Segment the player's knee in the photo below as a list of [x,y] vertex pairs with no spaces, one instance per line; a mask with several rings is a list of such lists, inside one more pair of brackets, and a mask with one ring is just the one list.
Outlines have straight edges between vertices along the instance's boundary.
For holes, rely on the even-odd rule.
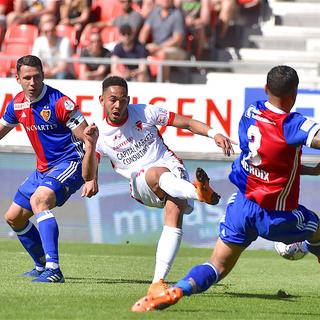
[[24,226],[25,222],[23,221],[22,220],[23,217],[15,212],[11,211],[7,211],[4,217],[7,224],[11,226],[14,229],[18,229]]
[[55,200],[52,194],[54,192],[50,190],[49,193],[47,189],[37,189],[37,191],[31,196],[30,200],[30,204],[32,208],[32,210],[35,214],[40,212],[51,208],[54,206],[54,202]]

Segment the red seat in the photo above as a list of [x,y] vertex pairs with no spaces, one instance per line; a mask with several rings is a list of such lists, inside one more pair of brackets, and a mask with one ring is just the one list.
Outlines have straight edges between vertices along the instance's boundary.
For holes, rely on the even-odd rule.
[[15,74],[16,70],[16,60],[21,57],[26,55],[30,55],[32,52],[32,44],[28,43],[17,43],[11,42],[13,43],[7,43],[5,47],[4,53],[7,57],[8,56],[12,57],[12,59],[8,60],[9,65],[8,70],[9,68],[9,75],[11,75]]
[[[73,63],[73,67],[74,71],[75,79],[79,79],[80,71],[80,62],[78,61],[74,61]],[[76,59],[80,58],[80,54],[73,54],[72,58]]]
[[[119,40],[119,33],[118,28],[113,26],[108,26],[110,27],[105,27],[102,29],[100,31],[101,36],[103,44],[108,44],[106,43],[114,42]],[[89,42],[90,35],[92,32],[92,30],[88,29],[87,30],[82,32],[81,35],[79,42],[78,49],[81,49],[87,46],[88,46]]]
[[109,1],[103,0],[95,0],[92,5],[91,10],[96,17],[98,22],[99,21],[109,21],[122,14],[122,9],[120,4],[118,0],[107,0]]
[[0,53],[0,77],[6,77],[10,75],[10,73],[11,61],[8,59],[6,59],[7,55],[5,53],[1,52]]
[[69,25],[60,25],[60,24],[56,26],[56,31],[58,36],[62,37],[66,37],[69,39],[73,49],[75,49],[76,45],[77,45],[76,32],[73,26]]
[[23,24],[19,24],[21,25],[11,25],[6,31],[4,41],[4,45],[8,44],[9,43],[29,43],[33,44],[34,40],[38,37],[39,32],[37,27],[33,25]]
[[[156,78],[159,70],[159,64],[149,64],[148,66],[150,73],[153,78]],[[164,60],[160,58],[155,56],[148,56],[147,59],[149,61],[159,61]]]
[[104,44],[117,41],[119,40],[119,32],[117,27],[113,26],[108,26],[110,27],[105,27],[100,31],[101,35],[102,41]]

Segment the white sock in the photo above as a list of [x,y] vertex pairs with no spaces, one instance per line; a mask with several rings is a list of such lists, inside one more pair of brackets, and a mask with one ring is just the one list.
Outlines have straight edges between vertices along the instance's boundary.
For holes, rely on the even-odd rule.
[[198,195],[197,197],[196,189],[192,183],[183,179],[178,178],[173,174],[170,172],[165,172],[160,176],[159,180],[159,184],[160,188],[168,194],[173,197],[184,199],[191,199],[198,200]]
[[154,283],[159,281],[160,279],[164,279],[168,273],[173,263],[173,261],[179,249],[181,241],[182,235],[182,230],[174,227],[164,226],[163,230],[158,243],[156,257],[156,263],[154,277],[152,282]]

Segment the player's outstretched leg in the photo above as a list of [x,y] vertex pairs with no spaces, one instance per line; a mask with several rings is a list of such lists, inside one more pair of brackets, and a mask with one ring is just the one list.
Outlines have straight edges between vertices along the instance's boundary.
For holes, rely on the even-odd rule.
[[136,312],[144,312],[157,310],[161,310],[171,306],[177,303],[184,295],[189,296],[196,293],[200,293],[205,291],[213,284],[219,282],[219,274],[216,268],[209,262],[199,265],[192,268],[185,277],[172,287],[159,292],[151,293],[137,301],[132,307],[131,311]]
[[163,292],[168,289],[168,285],[166,283],[163,279],[161,279],[157,282],[155,282],[150,285],[147,293],[148,295],[153,294],[159,294]]
[[211,188],[209,184],[209,180],[210,180],[206,172],[201,168],[197,168],[196,173],[196,178],[193,184],[195,185],[199,201],[214,205],[218,203],[220,199],[220,195],[219,195]]
[[178,302],[182,297],[183,296],[182,289],[175,287],[171,287],[173,288],[166,289],[165,291],[153,294],[150,294],[144,297],[139,300],[132,306],[131,311],[136,312],[144,312],[164,309]]

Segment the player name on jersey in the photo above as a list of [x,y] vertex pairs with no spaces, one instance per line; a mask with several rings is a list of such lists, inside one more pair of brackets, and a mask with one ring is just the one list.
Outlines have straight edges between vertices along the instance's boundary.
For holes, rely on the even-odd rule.
[[262,180],[270,182],[269,181],[269,173],[263,170],[248,164],[245,160],[244,157],[241,161],[241,164],[244,170],[245,170],[251,174],[252,174],[258,178],[262,179]]

